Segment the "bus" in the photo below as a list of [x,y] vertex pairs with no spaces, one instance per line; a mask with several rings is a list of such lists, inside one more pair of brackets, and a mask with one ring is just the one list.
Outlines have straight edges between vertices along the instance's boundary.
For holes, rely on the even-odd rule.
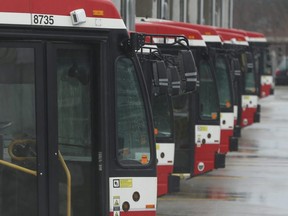
[[241,67],[241,54],[247,50],[249,45],[244,36],[226,31],[217,30],[217,33],[221,36],[223,43],[223,47],[226,49],[230,64],[234,93],[234,136],[237,137],[241,137],[241,122],[242,110],[241,103],[242,97],[241,97],[243,85],[243,78],[245,70],[244,71]]
[[[144,44],[137,52],[141,64],[151,100],[151,104],[153,116],[154,128],[154,132],[156,143],[157,171],[157,196],[161,196],[173,192],[178,192],[179,188],[179,183],[173,184],[175,177],[171,175],[173,171],[175,146],[174,141],[174,130],[173,111],[171,97],[180,93],[180,82],[181,82],[178,69],[174,64],[167,60],[165,56],[160,52],[156,45],[150,42],[153,35],[141,34]],[[157,38],[164,38],[157,35]],[[177,187],[172,187],[174,185]]]
[[[179,34],[185,36],[188,40],[188,47],[192,51],[195,62],[196,68],[192,65],[187,68],[188,71],[197,71],[198,76],[199,86],[195,91],[182,94],[172,97],[174,121],[175,145],[175,156],[173,174],[177,174],[192,177],[211,171],[216,168],[225,168],[225,155],[219,154],[220,134],[220,119],[218,93],[215,78],[212,71],[212,62],[210,62],[206,45],[198,31],[194,31],[189,29],[175,26],[169,26],[164,23],[148,22],[144,21],[136,23],[136,30],[139,32],[152,33],[160,35],[163,34],[171,35]],[[187,49],[183,46],[168,46],[167,44],[158,42],[157,46],[160,50],[163,53],[177,56],[178,52]]]
[[246,31],[247,37],[248,40],[253,52],[255,63],[255,68],[258,73],[257,79],[259,87],[259,97],[262,98],[266,97],[270,95],[274,94],[274,81],[272,73],[272,65],[266,37],[261,33],[256,32]]
[[141,216],[155,216],[157,196],[156,153],[154,141],[152,117],[149,98],[143,74],[125,25],[114,5],[108,0],[83,1],[27,0],[11,0],[0,4],[0,99],[1,103],[0,122],[0,216],[75,216],[79,215],[120,216],[130,215]]
[[208,47],[208,52],[213,64],[213,65],[219,97],[220,107],[220,119],[221,131],[220,148],[220,152],[225,154],[230,151],[237,151],[238,147],[238,139],[234,135],[234,122],[233,99],[233,93],[234,95],[230,73],[229,63],[225,51],[222,46],[222,42],[221,39],[213,27],[209,26],[193,24],[180,22],[168,21],[163,21],[163,23],[171,25],[175,25],[186,28],[199,31]]
[[250,42],[246,31],[237,29],[215,28],[218,30],[238,34],[244,36],[249,45],[241,54],[240,61],[241,67],[244,72],[243,75],[243,84],[241,96],[242,110],[241,127],[245,127],[254,124],[252,123],[260,122],[260,110],[261,108],[259,102],[259,77],[255,67],[255,61],[253,53],[253,49]]

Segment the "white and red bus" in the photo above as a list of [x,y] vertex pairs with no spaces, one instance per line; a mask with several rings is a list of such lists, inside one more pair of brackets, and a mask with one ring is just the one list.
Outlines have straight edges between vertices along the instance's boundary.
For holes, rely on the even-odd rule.
[[[178,69],[175,65],[166,59],[167,56],[163,55],[158,49],[155,43],[151,42],[153,35],[144,34],[140,33],[138,37],[143,37],[144,44],[137,52],[141,64],[151,100],[151,104],[153,116],[154,128],[154,133],[156,141],[157,171],[157,195],[161,196],[171,192],[175,192],[179,190],[179,181],[176,189],[170,188],[175,177],[171,175],[173,173],[174,157],[175,148],[174,137],[174,126],[172,102],[171,97],[180,94],[180,82],[181,82]],[[161,40],[166,37],[157,35],[157,39]]]
[[240,64],[243,71],[243,85],[241,95],[242,112],[241,119],[241,127],[245,127],[251,125],[256,122],[260,122],[260,116],[259,93],[259,77],[255,67],[255,61],[253,53],[253,50],[246,31],[237,29],[233,29],[217,28],[221,31],[239,34],[245,37],[246,41],[249,43],[249,47],[242,52],[240,58]]
[[157,195],[156,158],[156,151],[154,142],[152,117],[147,89],[139,62],[129,39],[128,33],[123,21],[111,1],[107,0],[84,1],[28,0],[11,0],[0,4],[0,151],[0,216],[59,216],[84,215],[121,216],[155,216]]
[[242,97],[241,97],[243,85],[243,80],[244,72],[242,67],[241,69],[241,54],[247,50],[249,46],[248,42],[247,42],[245,37],[242,35],[233,33],[226,31],[220,31],[223,29],[219,28],[218,27],[217,33],[221,36],[223,43],[223,47],[227,50],[227,54],[229,57],[229,63],[230,61],[232,79],[234,92],[234,136],[236,137],[240,137],[241,135],[241,124],[242,108],[241,103]]
[[[166,22],[161,23],[155,22],[141,22],[136,24],[136,30],[139,32],[152,33],[160,35],[165,33],[169,39],[169,35],[174,35],[179,34],[185,36],[188,40],[197,68],[199,80],[199,86],[196,91],[182,94],[172,97],[174,121],[175,145],[175,156],[173,174],[187,174],[191,177],[199,175],[217,168],[223,168],[225,165],[225,155],[219,154],[220,140],[220,119],[218,93],[216,86],[216,81],[214,76],[212,64],[209,58],[206,45],[200,33],[194,30],[170,25],[165,25]],[[187,48],[179,45],[172,47],[158,42],[157,46],[162,53],[175,54],[177,57],[177,52]],[[195,69],[190,68],[190,71],[194,71]]]
[[220,37],[214,28],[210,26],[201,25],[179,22],[174,22],[168,21],[164,24],[174,25],[199,31],[208,47],[209,55],[213,62],[214,74],[215,74],[220,104],[220,120],[221,130],[220,149],[220,153],[226,153],[229,151],[233,151],[237,150],[238,146],[238,139],[233,135],[234,127],[234,121],[233,98],[233,90],[231,77],[228,59],[225,51],[222,46],[222,41]]
[[258,73],[257,81],[259,82],[259,97],[261,98],[266,97],[274,93],[274,82],[272,72],[272,68],[271,63],[268,46],[267,40],[264,34],[257,32],[246,31],[247,39],[252,49],[252,50],[254,57],[255,64],[255,68]]

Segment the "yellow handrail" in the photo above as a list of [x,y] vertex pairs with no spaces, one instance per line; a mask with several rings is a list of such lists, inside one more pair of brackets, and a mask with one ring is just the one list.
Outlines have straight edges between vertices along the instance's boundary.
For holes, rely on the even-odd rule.
[[13,140],[9,145],[8,148],[8,152],[11,158],[18,161],[31,160],[36,160],[36,157],[21,157],[14,155],[13,150],[14,146],[19,145],[28,144],[32,145],[36,145],[36,141],[35,140],[27,139],[15,139],[17,140]]
[[71,175],[69,170],[62,155],[60,151],[58,151],[59,157],[59,159],[65,172],[67,180],[67,207],[66,205],[67,211],[67,216],[71,216]]
[[18,170],[23,172],[29,174],[36,176],[37,176],[37,172],[33,170],[28,169],[14,164],[3,160],[0,160],[0,164],[4,165],[5,166],[10,167],[10,168]]
[[[60,151],[58,151],[59,157],[59,159],[64,170],[66,175],[67,181],[67,216],[71,216],[71,176],[70,172]],[[29,174],[36,176],[37,176],[37,172],[33,170],[28,169],[14,164],[3,160],[0,160],[0,164],[1,164],[10,168],[18,170],[23,172]]]

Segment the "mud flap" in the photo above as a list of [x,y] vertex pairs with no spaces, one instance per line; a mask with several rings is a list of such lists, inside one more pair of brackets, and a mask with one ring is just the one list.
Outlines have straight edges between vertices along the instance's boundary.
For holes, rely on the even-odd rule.
[[235,137],[239,137],[237,138],[241,137],[241,126],[239,125],[235,125],[234,130],[233,136]]
[[254,121],[255,123],[259,123],[260,121],[260,112],[257,111],[254,116]]
[[238,151],[238,138],[236,137],[230,137],[229,140],[229,144],[230,142],[229,147],[229,151]]
[[274,95],[274,89],[272,87],[270,90],[270,95]]
[[257,111],[260,115],[261,109],[261,105],[259,103],[257,106]]
[[179,192],[180,190],[180,178],[179,176],[175,176],[172,175],[168,176],[168,193]]
[[214,163],[215,165],[215,169],[221,168],[225,168],[225,162],[226,154],[218,153],[215,154],[215,159]]

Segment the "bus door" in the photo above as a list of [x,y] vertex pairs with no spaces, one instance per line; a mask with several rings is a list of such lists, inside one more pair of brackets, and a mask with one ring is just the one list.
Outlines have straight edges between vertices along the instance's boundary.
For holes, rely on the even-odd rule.
[[99,63],[97,56],[99,52],[99,47],[84,45],[69,44],[19,43],[4,43],[0,45],[2,55],[0,64],[1,72],[0,84],[1,92],[1,143],[2,153],[0,162],[1,176],[1,216],[56,215],[66,216],[75,215],[91,215],[101,211],[99,205],[97,193],[100,189],[99,172],[96,165],[95,149],[99,147],[93,144],[98,133],[92,133],[92,118],[92,72]]
[[[81,44],[77,45],[73,43],[47,43],[47,105],[48,127],[48,164],[50,177],[48,180],[49,187],[52,192],[53,200],[49,200],[54,210],[55,215],[81,215],[91,215],[102,210],[99,205],[100,201],[99,186],[103,186],[98,166],[98,155],[95,153],[101,151],[101,146],[98,141],[101,131],[97,130],[99,124],[96,115],[97,105],[96,101],[99,96],[95,90],[96,86],[96,74],[100,69],[100,44]],[[105,193],[100,195],[105,197]]]
[[14,216],[21,215],[25,216],[38,214],[38,182],[44,179],[37,174],[43,173],[44,163],[43,159],[38,158],[37,150],[43,149],[45,141],[41,135],[44,131],[43,124],[45,120],[44,116],[41,112],[37,112],[37,108],[43,109],[43,105],[41,101],[44,96],[43,91],[37,92],[36,80],[41,80],[43,73],[41,66],[37,62],[42,61],[41,57],[40,46],[34,43],[11,43],[0,42],[0,98],[1,102],[0,111],[0,174],[0,215],[5,216]]

